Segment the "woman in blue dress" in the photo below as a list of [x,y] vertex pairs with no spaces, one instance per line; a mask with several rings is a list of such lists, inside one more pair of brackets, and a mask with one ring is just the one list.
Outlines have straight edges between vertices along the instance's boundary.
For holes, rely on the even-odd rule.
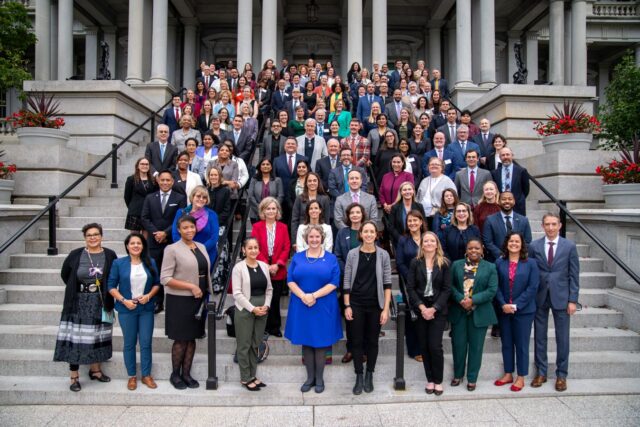
[[302,345],[305,366],[307,371],[307,379],[301,387],[301,392],[308,392],[314,385],[316,393],[322,393],[324,389],[323,375],[325,364],[325,353],[336,342],[342,338],[342,328],[336,292],[340,279],[340,270],[336,256],[323,250],[324,230],[319,225],[309,225],[303,235],[308,247],[307,251],[296,253],[293,257],[288,270],[288,284],[291,294],[285,331],[285,337],[295,345]]

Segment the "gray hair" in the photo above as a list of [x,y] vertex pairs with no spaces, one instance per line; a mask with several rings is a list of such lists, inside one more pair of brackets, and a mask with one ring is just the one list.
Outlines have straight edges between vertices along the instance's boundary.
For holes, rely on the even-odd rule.
[[312,118],[309,118],[305,120],[305,127],[308,124],[312,123],[315,126],[317,122],[316,121],[316,120]]
[[319,232],[321,236],[321,242],[324,243],[326,236],[326,235],[322,226],[317,224],[311,225],[312,224],[308,225],[303,234],[303,237],[304,241],[308,243],[308,237],[311,231],[315,230]]

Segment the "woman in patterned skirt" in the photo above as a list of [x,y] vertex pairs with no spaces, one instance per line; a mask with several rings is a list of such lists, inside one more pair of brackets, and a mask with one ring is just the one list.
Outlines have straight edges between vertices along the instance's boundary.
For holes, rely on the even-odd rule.
[[70,390],[76,392],[81,390],[79,379],[79,364],[90,364],[89,375],[90,379],[108,383],[111,379],[101,372],[100,363],[110,359],[112,355],[112,324],[103,313],[112,314],[114,303],[112,296],[108,293],[106,283],[112,263],[117,257],[115,252],[102,246],[102,225],[95,223],[84,225],[82,230],[86,243],[86,247],[73,250],[64,261],[60,275],[66,284],[63,307],[54,356],[54,361],[61,361],[69,363],[71,381]]

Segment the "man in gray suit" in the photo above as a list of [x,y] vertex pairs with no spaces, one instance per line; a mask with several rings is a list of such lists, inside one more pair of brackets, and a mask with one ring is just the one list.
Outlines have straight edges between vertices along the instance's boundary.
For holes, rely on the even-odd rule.
[[335,225],[338,230],[346,227],[344,221],[346,208],[353,203],[360,203],[364,208],[367,218],[377,222],[378,218],[378,213],[377,202],[375,197],[361,190],[362,178],[362,173],[354,169],[349,172],[348,176],[349,192],[344,193],[336,199],[334,210],[334,219]]
[[397,127],[400,119],[400,110],[404,108],[411,112],[413,107],[407,103],[402,101],[402,91],[399,89],[395,89],[393,93],[393,101],[389,102],[385,107],[385,111],[387,112],[389,119],[392,123],[394,127]]
[[466,154],[465,159],[467,167],[460,170],[456,173],[455,182],[457,192],[461,201],[468,204],[473,208],[478,204],[483,194],[483,187],[485,183],[492,180],[492,176],[490,172],[478,167],[478,161],[481,154],[475,149],[469,149]]
[[579,259],[576,245],[572,242],[559,236],[561,225],[560,218],[556,214],[548,213],[543,216],[542,223],[545,233],[545,237],[533,241],[530,246],[531,257],[536,260],[540,273],[540,282],[536,298],[537,310],[534,323],[535,351],[535,364],[538,372],[530,386],[539,387],[547,381],[547,345],[549,310],[553,313],[556,341],[556,380],[555,387],[556,391],[565,391],[567,387],[566,380],[568,372],[570,337],[570,317],[576,312],[579,295]]
[[310,118],[305,121],[305,133],[297,138],[298,150],[298,154],[303,155],[310,161],[311,170],[315,170],[317,161],[328,155],[327,149],[325,141],[322,137],[315,134],[317,121]]

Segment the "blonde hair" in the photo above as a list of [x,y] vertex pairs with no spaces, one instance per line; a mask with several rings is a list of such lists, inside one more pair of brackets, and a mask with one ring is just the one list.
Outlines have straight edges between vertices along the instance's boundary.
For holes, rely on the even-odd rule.
[[273,203],[275,203],[278,212],[276,218],[276,220],[280,220],[282,217],[282,209],[279,202],[273,197],[265,197],[260,203],[258,207],[259,215],[259,216],[261,220],[265,220],[265,216],[264,213],[267,207]]
[[202,185],[197,185],[199,186],[194,187],[189,196],[189,201],[192,205],[195,195],[200,194],[200,193],[206,196],[207,202],[208,205],[209,203],[209,195],[208,191],[206,187]]
[[[493,204],[498,205],[498,201],[500,193],[499,187],[498,186],[496,182],[492,181],[488,181],[483,184],[483,191],[484,187],[488,184],[492,185],[496,191],[496,193],[495,200]],[[480,199],[479,200],[478,204],[484,203],[488,203],[484,195],[484,191]]]
[[434,262],[440,269],[444,265],[449,265],[449,260],[445,256],[443,251],[442,246],[438,237],[434,232],[430,231],[426,231],[421,237],[418,253],[416,258],[420,260],[425,260],[426,258],[425,254],[422,247],[424,238],[428,235],[433,237],[436,242],[436,250],[434,258]]
[[454,207],[454,211],[451,220],[451,224],[457,227],[459,225],[456,216],[456,211],[458,206],[464,206],[468,213],[467,226],[473,225],[474,221],[473,222],[473,217],[470,205],[464,202],[458,202]]
[[399,203],[402,199],[402,191],[404,187],[409,186],[413,189],[414,193],[412,197],[412,202],[415,202],[416,192],[415,187],[411,182],[407,181],[406,181],[399,186],[398,193],[396,199],[394,203]]

